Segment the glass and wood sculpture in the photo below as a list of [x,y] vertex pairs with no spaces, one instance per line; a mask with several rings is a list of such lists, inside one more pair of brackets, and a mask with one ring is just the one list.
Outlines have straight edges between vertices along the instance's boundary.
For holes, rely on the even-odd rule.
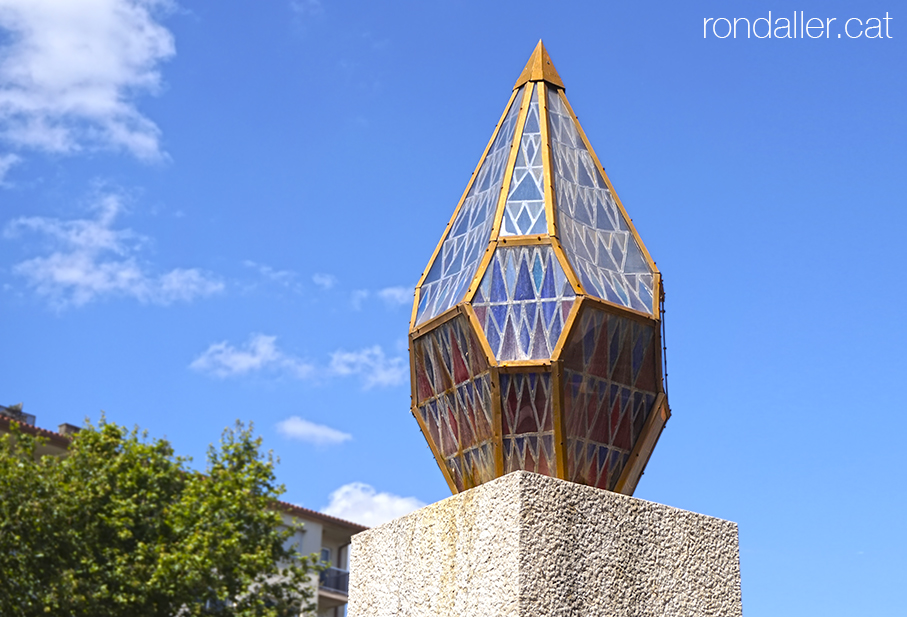
[[567,101],[563,84],[540,41],[519,79],[459,204],[417,287],[410,327],[412,410],[450,488],[456,493],[516,470],[527,470],[631,495],[670,414],[662,379],[661,310],[663,295],[659,273]]

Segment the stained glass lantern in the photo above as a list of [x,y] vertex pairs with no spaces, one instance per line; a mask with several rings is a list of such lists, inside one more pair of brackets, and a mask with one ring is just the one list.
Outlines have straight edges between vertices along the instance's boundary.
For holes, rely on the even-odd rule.
[[661,331],[662,288],[659,273],[565,97],[564,86],[540,41],[519,79],[475,171],[416,289],[410,332],[413,413],[452,491],[456,493],[516,470],[527,470],[626,494],[632,494],[670,413],[663,387]]

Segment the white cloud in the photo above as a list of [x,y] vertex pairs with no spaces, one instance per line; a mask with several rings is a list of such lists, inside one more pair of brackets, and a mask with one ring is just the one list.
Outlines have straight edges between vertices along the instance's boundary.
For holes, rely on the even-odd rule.
[[190,364],[190,368],[222,378],[238,376],[260,371],[268,371],[303,379],[313,376],[314,366],[296,357],[287,354],[277,348],[276,337],[254,333],[244,347],[236,348],[225,341],[213,344]]
[[190,364],[190,368],[222,378],[243,376],[258,372],[268,372],[295,378],[320,381],[340,377],[359,377],[364,388],[396,386],[404,383],[408,375],[407,363],[403,357],[387,357],[381,346],[377,345],[356,351],[339,350],[332,353],[328,364],[319,366],[283,351],[276,344],[277,337],[254,333],[244,345],[237,347],[226,341],[214,343]]
[[59,153],[72,153],[88,148],[124,149],[140,159],[153,160],[162,157],[159,128],[136,109],[137,95],[146,93],[155,94],[161,90],[160,64],[175,55],[173,35],[155,19],[175,5],[169,0],[0,0],[0,27],[6,35],[0,48],[0,135],[15,146]]
[[390,307],[403,306],[413,303],[413,289],[397,286],[395,287],[389,287],[382,289],[377,292],[378,297],[386,303]]
[[276,424],[279,433],[289,438],[320,445],[332,445],[339,444],[352,439],[352,435],[327,426],[314,423],[296,416],[292,416]]
[[5,177],[6,175],[12,167],[21,161],[21,158],[15,154],[4,154],[0,156],[0,186],[6,186]]
[[357,375],[361,377],[365,388],[369,389],[375,386],[390,386],[402,384],[407,376],[407,367],[402,357],[388,358],[380,346],[376,345],[371,347],[351,352],[339,350],[331,354],[330,370],[334,374],[343,376],[350,375]]
[[403,497],[384,492],[378,492],[372,486],[359,482],[354,482],[340,487],[331,494],[329,504],[321,510],[322,513],[358,523],[370,527],[377,526],[414,511],[427,505],[414,497]]
[[9,222],[4,229],[5,238],[16,238],[26,232],[43,236],[52,247],[49,255],[28,259],[12,266],[13,273],[26,279],[28,284],[57,307],[80,306],[104,296],[121,296],[134,298],[141,302],[166,305],[179,301],[188,301],[222,291],[225,284],[200,270],[178,268],[163,274],[152,274],[135,256],[147,239],[127,228],[114,228],[115,219],[124,211],[122,196],[115,194],[100,195],[93,206],[94,218],[66,220],[47,217],[22,217]]
[[315,284],[323,289],[328,290],[332,288],[336,285],[337,281],[336,277],[332,275],[328,274],[321,273],[317,273],[313,275],[312,279]]
[[297,15],[307,17],[317,16],[323,14],[324,10],[323,6],[320,0],[291,0],[290,5],[291,10]]
[[401,286],[393,286],[380,289],[375,292],[365,289],[354,290],[351,294],[351,304],[353,309],[357,311],[361,310],[365,301],[374,295],[383,302],[389,308],[394,308],[411,304],[413,300],[413,288],[409,288]]
[[278,270],[264,264],[260,264],[250,260],[243,261],[245,266],[254,269],[264,278],[285,287],[295,287],[295,280],[297,276],[295,272],[288,270]]

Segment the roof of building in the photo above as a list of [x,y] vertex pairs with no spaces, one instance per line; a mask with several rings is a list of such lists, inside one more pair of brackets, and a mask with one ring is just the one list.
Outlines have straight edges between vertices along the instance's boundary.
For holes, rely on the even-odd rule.
[[16,422],[24,433],[46,438],[51,445],[57,446],[63,448],[67,448],[71,441],[71,437],[35,426],[22,421],[14,419],[0,414],[0,430],[7,432],[10,430],[10,426],[12,422]]
[[[368,530],[369,527],[283,501],[276,500],[277,507],[282,511],[293,516],[310,519],[347,528],[359,532]],[[9,432],[11,422],[17,422],[21,430],[28,434],[46,438],[50,444],[66,449],[73,438],[63,434],[38,427],[0,414],[0,432]]]
[[290,515],[302,518],[307,518],[330,524],[341,526],[356,532],[367,531],[369,527],[350,521],[345,520],[300,506],[286,502],[277,500],[278,508]]

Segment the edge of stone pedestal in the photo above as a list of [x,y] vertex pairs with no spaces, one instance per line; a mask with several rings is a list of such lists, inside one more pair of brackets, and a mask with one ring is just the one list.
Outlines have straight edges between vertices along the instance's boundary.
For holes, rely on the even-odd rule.
[[552,487],[558,486],[579,491],[588,491],[589,496],[595,498],[608,498],[616,501],[625,500],[631,503],[649,504],[655,507],[668,509],[673,512],[682,513],[723,522],[738,527],[736,522],[656,502],[584,485],[553,477],[526,471],[518,470],[487,482],[458,494],[451,496],[380,525],[354,535],[353,538],[365,536],[383,528],[411,518],[421,517],[424,511],[434,508],[443,508],[449,503],[462,498],[466,495],[487,491],[494,491],[502,484],[510,485],[517,482],[521,487],[533,484],[547,484]]
[[349,617],[440,617],[468,617],[548,615],[720,616],[739,617],[741,613],[737,523],[529,472],[514,472],[354,536],[350,583]]

